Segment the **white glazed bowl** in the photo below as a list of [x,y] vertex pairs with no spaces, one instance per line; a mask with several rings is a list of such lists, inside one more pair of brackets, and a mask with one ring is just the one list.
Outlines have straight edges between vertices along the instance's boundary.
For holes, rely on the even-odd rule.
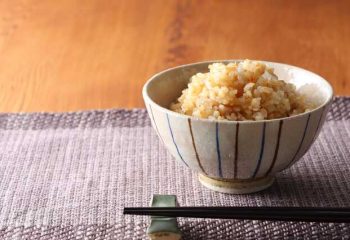
[[[319,107],[311,111],[296,116],[272,120],[256,121],[229,121],[200,119],[174,112],[168,109],[169,105],[180,96],[183,89],[185,89],[191,76],[199,72],[207,72],[209,64],[219,61],[211,61],[185,65],[166,70],[155,75],[144,85],[143,96],[152,124],[160,139],[175,159],[199,174],[200,183],[213,190],[228,193],[249,193],[259,191],[268,187],[273,183],[275,174],[289,167],[301,158],[314,142],[320,131],[332,101],[333,93],[332,87],[326,80],[312,72],[291,65],[269,62],[265,62],[268,66],[272,67],[279,78],[296,85],[298,90],[305,91],[310,98],[319,103]],[[222,62],[236,62],[241,60],[227,60]]]

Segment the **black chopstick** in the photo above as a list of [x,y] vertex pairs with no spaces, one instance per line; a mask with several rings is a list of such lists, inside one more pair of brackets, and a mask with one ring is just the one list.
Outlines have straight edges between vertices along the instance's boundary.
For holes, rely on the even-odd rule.
[[165,216],[170,217],[180,217],[203,218],[232,219],[240,219],[263,220],[286,221],[324,222],[335,222],[350,223],[350,208],[325,208],[303,207],[147,207],[145,208],[124,208],[124,214],[133,215]]

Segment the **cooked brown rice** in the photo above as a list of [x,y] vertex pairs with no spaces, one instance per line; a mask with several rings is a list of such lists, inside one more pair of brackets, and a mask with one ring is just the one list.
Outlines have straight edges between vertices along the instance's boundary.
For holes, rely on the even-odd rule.
[[273,70],[261,62],[246,60],[239,63],[230,63],[226,65],[222,63],[216,63],[209,65],[209,72],[205,73],[198,73],[192,76],[187,88],[186,88],[176,102],[171,104],[170,109],[180,113],[200,118],[236,120],[240,121],[245,120],[257,120],[272,119],[286,117],[306,112],[315,107],[306,100],[305,96],[298,93],[294,85],[278,79]]

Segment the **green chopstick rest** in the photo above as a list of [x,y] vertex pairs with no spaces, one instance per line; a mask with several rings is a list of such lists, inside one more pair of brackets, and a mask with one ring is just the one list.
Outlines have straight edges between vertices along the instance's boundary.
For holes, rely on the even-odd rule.
[[[172,217],[152,216],[150,225],[147,230],[147,234],[151,240],[177,240],[181,239],[182,235],[180,230],[178,226],[177,219]],[[176,197],[175,195],[153,195],[151,203],[151,207],[177,207]]]

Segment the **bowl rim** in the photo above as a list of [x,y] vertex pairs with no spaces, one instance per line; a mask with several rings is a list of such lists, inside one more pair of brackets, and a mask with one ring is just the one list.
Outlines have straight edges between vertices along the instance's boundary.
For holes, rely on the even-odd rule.
[[256,120],[246,120],[240,121],[234,120],[230,120],[222,119],[224,120],[212,119],[200,118],[188,115],[182,114],[161,106],[152,100],[147,91],[150,84],[155,79],[160,75],[161,75],[174,70],[201,64],[221,63],[240,62],[245,60],[243,59],[227,59],[223,60],[208,60],[204,61],[185,64],[166,69],[159,72],[153,75],[147,80],[142,89],[142,94],[146,105],[147,103],[151,104],[159,110],[164,112],[174,117],[179,117],[185,119],[190,119],[196,121],[201,121],[213,123],[238,124],[236,123],[243,124],[264,123],[271,122],[275,122],[285,120],[300,118],[317,111],[321,109],[327,105],[333,100],[334,96],[334,91],[332,86],[326,79],[319,75],[309,70],[296,66],[288,64],[277,62],[268,61],[262,60],[249,60],[262,62],[268,64],[277,64],[303,71],[318,76],[330,89],[331,93],[327,100],[322,104],[316,108],[306,112],[292,116],[281,118],[272,119]]

